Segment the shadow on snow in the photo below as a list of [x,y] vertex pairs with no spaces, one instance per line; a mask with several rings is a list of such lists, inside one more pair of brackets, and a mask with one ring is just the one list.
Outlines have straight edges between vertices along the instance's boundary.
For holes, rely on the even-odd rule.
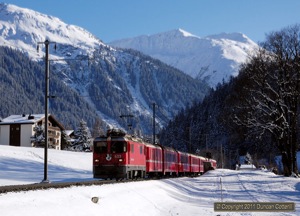
[[[39,162],[31,160],[24,160],[7,157],[0,157],[0,179],[5,179],[15,181],[28,182],[32,183],[33,182],[39,182],[43,180],[44,176],[44,162]],[[63,182],[81,180],[88,180],[92,179],[92,170],[90,171],[83,170],[79,170],[63,167],[63,163],[61,166],[57,165],[50,164],[48,163],[48,180],[58,182]]]

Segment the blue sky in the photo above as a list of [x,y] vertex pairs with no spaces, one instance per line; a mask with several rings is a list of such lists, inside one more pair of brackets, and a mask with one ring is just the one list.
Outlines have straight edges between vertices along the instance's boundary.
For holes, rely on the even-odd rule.
[[240,32],[245,34],[257,43],[265,40],[265,34],[300,22],[300,0],[194,0],[50,0],[8,0],[4,3],[14,4],[18,6],[28,8],[50,15],[55,16],[67,23],[81,26],[89,31],[105,42],[109,42],[114,40],[142,35],[149,35],[176,29],[181,28],[195,35],[202,37],[223,32],[229,33],[234,32]]

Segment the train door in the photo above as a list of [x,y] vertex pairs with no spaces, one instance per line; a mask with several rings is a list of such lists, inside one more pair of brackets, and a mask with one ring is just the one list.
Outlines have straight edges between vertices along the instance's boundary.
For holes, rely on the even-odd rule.
[[128,158],[128,164],[132,164],[132,161],[134,161],[134,156],[133,158],[134,154],[134,150],[135,152],[134,145],[135,144],[128,142],[130,153],[129,151]]
[[158,160],[159,156],[158,153],[158,149],[154,148],[153,150],[153,154],[154,153],[152,158],[154,158],[154,170],[157,170],[158,168]]

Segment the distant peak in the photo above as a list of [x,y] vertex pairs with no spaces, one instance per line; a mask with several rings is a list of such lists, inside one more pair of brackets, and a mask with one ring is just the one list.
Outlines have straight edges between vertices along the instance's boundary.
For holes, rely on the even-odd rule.
[[[104,45],[99,39],[83,28],[73,25],[67,24],[58,18],[53,16],[48,15],[29,9],[20,7],[10,4],[0,3],[0,41],[4,41],[5,46],[16,46],[20,49],[25,50],[34,58],[39,58],[39,55],[36,51],[36,44],[46,38],[60,44],[64,44],[64,46],[72,46],[80,48],[82,53],[90,53],[92,50],[100,45]],[[63,52],[56,55],[65,55]]]
[[157,34],[160,35],[167,35],[175,37],[194,37],[199,38],[199,37],[192,34],[180,28],[176,29],[166,32]]
[[189,37],[199,37],[197,36],[192,34],[184,30],[179,28],[178,31],[182,33],[184,35],[182,36]]

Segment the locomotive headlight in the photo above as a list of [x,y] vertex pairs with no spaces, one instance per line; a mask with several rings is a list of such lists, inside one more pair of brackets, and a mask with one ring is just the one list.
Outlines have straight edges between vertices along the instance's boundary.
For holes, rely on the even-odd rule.
[[95,162],[98,163],[99,161],[99,159],[95,159]]
[[122,162],[124,160],[121,158],[120,157],[119,162]]

